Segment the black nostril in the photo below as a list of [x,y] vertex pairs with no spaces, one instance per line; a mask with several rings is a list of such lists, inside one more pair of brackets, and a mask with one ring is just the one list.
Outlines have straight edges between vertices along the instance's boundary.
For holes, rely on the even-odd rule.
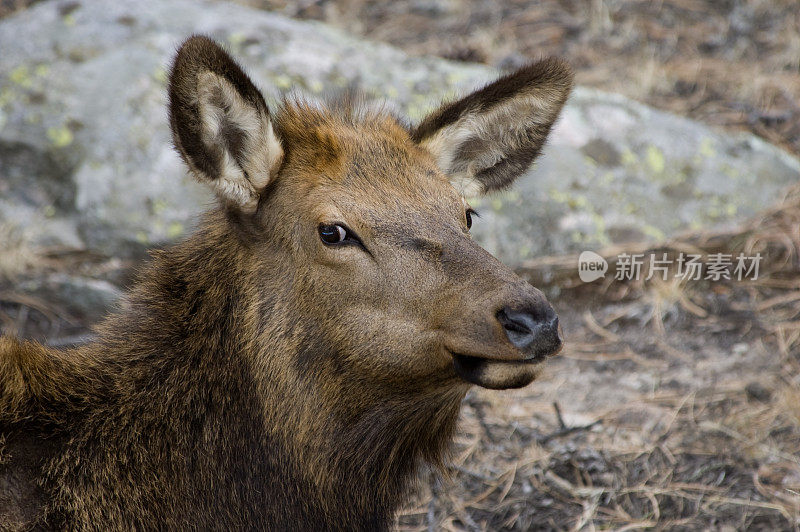
[[520,350],[529,351],[532,358],[543,357],[553,353],[560,348],[561,341],[558,329],[558,318],[550,305],[530,309],[518,310],[507,307],[502,308],[496,316],[503,328],[510,343]]
[[534,319],[530,314],[512,310],[506,306],[497,313],[497,318],[503,327],[508,338],[515,347],[522,349],[528,346],[533,341],[533,333],[532,329],[535,325]]
[[532,312],[512,309],[508,307],[505,307],[497,313],[497,318],[503,327],[510,342],[519,349],[523,350],[530,346],[536,339],[537,334],[541,328],[542,322],[536,319]]

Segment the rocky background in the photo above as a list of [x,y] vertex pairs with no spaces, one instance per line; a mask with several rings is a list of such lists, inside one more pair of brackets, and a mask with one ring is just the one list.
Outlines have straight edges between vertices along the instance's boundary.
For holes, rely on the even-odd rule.
[[[291,90],[319,97],[354,87],[415,122],[440,101],[491,80],[498,72],[546,53],[558,53],[574,63],[580,81],[540,161],[511,191],[472,202],[481,215],[472,232],[485,247],[547,290],[562,316],[569,347],[541,382],[513,394],[476,391],[468,397],[451,480],[429,479],[418,500],[397,520],[399,529],[496,529],[625,527],[794,529],[800,526],[800,201],[796,96],[800,93],[800,21],[790,2],[732,2],[727,12],[712,2],[659,2],[658,10],[635,2],[593,0],[585,9],[569,3],[448,1],[244,3],[155,0],[135,2],[49,0],[38,3],[3,1],[0,22],[0,323],[3,331],[66,346],[91,339],[90,327],[115,304],[147,250],[182,237],[212,198],[189,178],[170,146],[165,107],[166,70],[178,43],[193,32],[211,35],[237,56],[272,101]],[[586,286],[577,279],[577,253],[595,250],[614,266],[618,253],[760,253],[765,257],[759,282],[614,281],[611,276]],[[681,116],[629,99],[621,92],[686,116]]]

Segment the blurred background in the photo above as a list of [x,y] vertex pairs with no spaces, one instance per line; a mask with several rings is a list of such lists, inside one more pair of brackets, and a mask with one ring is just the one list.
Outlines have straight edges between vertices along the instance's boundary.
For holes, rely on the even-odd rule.
[[[181,39],[195,32],[211,34],[240,59],[271,101],[290,89],[318,96],[352,86],[416,122],[440,100],[484,83],[499,73],[551,54],[565,58],[576,72],[577,87],[540,161],[511,191],[476,201],[475,239],[545,291],[560,314],[568,345],[537,382],[513,393],[475,390],[468,395],[447,478],[426,474],[416,498],[397,519],[397,530],[664,529],[703,530],[797,530],[800,526],[800,28],[800,4],[795,0],[531,0],[239,1],[144,0],[134,3],[93,0],[0,0],[0,331],[65,347],[91,340],[91,327],[118,302],[148,250],[181,238],[211,199],[189,179],[170,146],[163,93],[170,59]],[[585,283],[577,259],[586,250],[607,267],[606,275]],[[692,256],[702,265],[697,279],[679,275],[680,259]],[[639,275],[621,275],[631,255],[642,257]],[[751,267],[756,256],[759,269],[736,276],[739,256]]]
[[389,43],[413,55],[430,54],[459,61],[481,62],[503,69],[519,66],[532,58],[551,55],[567,58],[575,70],[577,83],[621,94],[711,124],[747,129],[787,149],[800,150],[800,78],[800,4],[793,0],[740,1],[736,0],[562,0],[493,2],[485,0],[425,0],[382,2],[359,0],[339,2],[283,2],[276,0],[242,0],[243,4],[307,20],[319,20],[360,36]]

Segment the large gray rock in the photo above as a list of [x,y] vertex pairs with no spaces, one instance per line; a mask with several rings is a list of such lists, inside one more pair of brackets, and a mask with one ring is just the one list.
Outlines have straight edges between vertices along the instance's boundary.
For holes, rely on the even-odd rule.
[[[323,25],[290,19],[232,4],[178,0],[141,0],[137,2],[82,0],[45,2],[0,23],[0,223],[21,225],[35,244],[87,248],[108,253],[122,253],[177,238],[190,228],[194,216],[211,200],[207,192],[189,179],[170,145],[165,108],[166,69],[179,42],[192,33],[206,33],[224,43],[240,59],[270,98],[292,87],[313,94],[356,86],[374,99],[387,99],[390,107],[416,121],[442,98],[478,85],[497,74],[488,67],[408,56],[386,45],[356,40]],[[474,235],[488,248],[512,265],[544,253],[570,252],[628,240],[659,239],[689,228],[728,226],[771,204],[785,187],[800,177],[799,161],[749,135],[723,135],[694,122],[654,110],[620,97],[579,88],[574,93],[541,161],[512,191],[474,202],[483,217],[475,224]]]
[[687,231],[729,229],[775,203],[787,187],[800,182],[800,162],[789,154],[749,134],[725,134],[688,119],[662,112],[619,96],[578,87],[553,132],[550,143],[535,169],[517,183],[514,190],[479,203],[483,218],[475,232],[485,246],[511,264],[518,265],[537,255],[570,253],[630,242],[658,242]]

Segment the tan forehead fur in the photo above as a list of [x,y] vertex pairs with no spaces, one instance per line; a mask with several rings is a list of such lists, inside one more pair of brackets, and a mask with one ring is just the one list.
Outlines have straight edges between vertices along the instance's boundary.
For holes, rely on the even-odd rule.
[[326,183],[359,189],[394,190],[403,189],[413,195],[435,188],[448,187],[446,177],[439,170],[432,156],[413,141],[407,128],[385,111],[364,108],[354,101],[334,102],[327,106],[312,104],[300,100],[286,101],[275,117],[275,128],[284,145],[287,166],[300,171],[311,187]]

